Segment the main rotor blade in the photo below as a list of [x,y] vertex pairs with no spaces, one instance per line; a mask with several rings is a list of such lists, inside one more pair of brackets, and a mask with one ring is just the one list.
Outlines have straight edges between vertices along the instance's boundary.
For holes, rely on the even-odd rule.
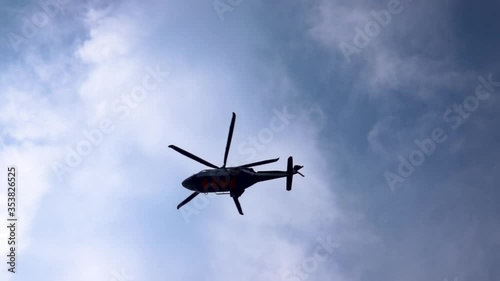
[[234,198],[233,196],[233,199],[240,215],[244,215],[239,201],[238,199],[239,198],[235,196]]
[[267,164],[275,162],[279,160],[279,158],[274,158],[276,159],[272,159],[256,162],[252,163],[243,165],[242,166],[238,166],[238,167],[245,168],[261,165]]
[[174,145],[169,145],[169,148],[171,148],[180,153],[198,162],[210,167],[217,169],[218,167],[203,159],[188,152]]
[[235,121],[236,116],[234,112],[232,114],[232,118],[231,122],[226,146],[225,151],[223,166],[221,167],[226,167],[226,164],[230,147],[233,133],[234,129]]
[[200,193],[197,192],[195,192],[192,194],[183,201],[177,206],[177,209],[181,208],[183,206],[190,201]]

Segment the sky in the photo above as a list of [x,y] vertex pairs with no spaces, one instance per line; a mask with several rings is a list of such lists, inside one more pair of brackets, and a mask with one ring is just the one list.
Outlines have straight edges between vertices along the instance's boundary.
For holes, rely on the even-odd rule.
[[[1,280],[96,281],[185,280],[240,280],[441,281],[498,280],[500,259],[499,150],[500,74],[498,1],[360,0],[263,1],[231,0],[199,1],[82,1],[67,0],[5,1],[0,9],[0,154],[2,191],[0,195],[0,240]],[[293,156],[305,177],[295,177],[292,192],[286,192],[284,179],[260,183],[247,189],[240,199],[245,215],[240,216],[229,196],[202,195],[177,211],[176,205],[192,193],[181,186],[181,181],[206,167],[167,148],[172,143],[221,166],[232,112],[237,115],[228,165],[237,165],[277,157],[281,160],[255,170],[285,170],[287,156]],[[7,167],[17,168],[16,273],[8,272]]]

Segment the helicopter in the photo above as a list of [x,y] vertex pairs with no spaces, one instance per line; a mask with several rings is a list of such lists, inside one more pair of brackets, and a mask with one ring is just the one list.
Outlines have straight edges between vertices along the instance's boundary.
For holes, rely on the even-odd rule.
[[174,145],[169,145],[169,147],[183,155],[211,168],[203,170],[187,178],[182,182],[182,186],[194,192],[177,206],[178,209],[185,205],[201,193],[207,194],[212,193],[219,195],[229,194],[233,199],[239,214],[243,215],[242,208],[238,198],[245,192],[245,190],[256,183],[269,180],[286,177],[286,191],[292,190],[292,183],[293,175],[298,174],[304,177],[299,171],[303,166],[297,165],[293,166],[293,159],[290,155],[288,159],[286,171],[279,171],[275,170],[269,171],[254,171],[251,167],[273,163],[279,160],[279,158],[270,159],[233,167],[226,167],[227,160],[230,147],[235,124],[236,115],[233,111],[226,145],[223,165],[219,167],[197,156]]

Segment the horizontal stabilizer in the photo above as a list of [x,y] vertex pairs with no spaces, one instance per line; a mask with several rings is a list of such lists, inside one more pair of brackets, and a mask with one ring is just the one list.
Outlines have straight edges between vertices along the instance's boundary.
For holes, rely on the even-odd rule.
[[291,156],[288,158],[287,169],[286,186],[286,190],[289,191],[292,189],[293,171],[293,159]]

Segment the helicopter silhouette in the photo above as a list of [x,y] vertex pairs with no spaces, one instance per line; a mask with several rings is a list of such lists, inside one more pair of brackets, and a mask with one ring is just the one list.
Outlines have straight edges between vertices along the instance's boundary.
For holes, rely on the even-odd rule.
[[247,188],[259,182],[286,177],[286,190],[290,191],[292,188],[292,183],[293,175],[298,174],[304,177],[299,171],[303,166],[297,165],[293,166],[293,159],[290,155],[288,159],[286,171],[279,171],[275,170],[269,171],[254,171],[251,167],[277,162],[279,158],[264,160],[234,167],[226,167],[227,160],[235,124],[236,115],[233,111],[225,152],[223,165],[219,167],[197,156],[174,145],[169,145],[169,147],[185,156],[209,167],[213,169],[203,170],[187,178],[182,182],[182,186],[194,192],[178,205],[177,210],[201,193],[214,193],[218,195],[229,194],[233,199],[239,214],[244,215],[238,198],[244,193]]

